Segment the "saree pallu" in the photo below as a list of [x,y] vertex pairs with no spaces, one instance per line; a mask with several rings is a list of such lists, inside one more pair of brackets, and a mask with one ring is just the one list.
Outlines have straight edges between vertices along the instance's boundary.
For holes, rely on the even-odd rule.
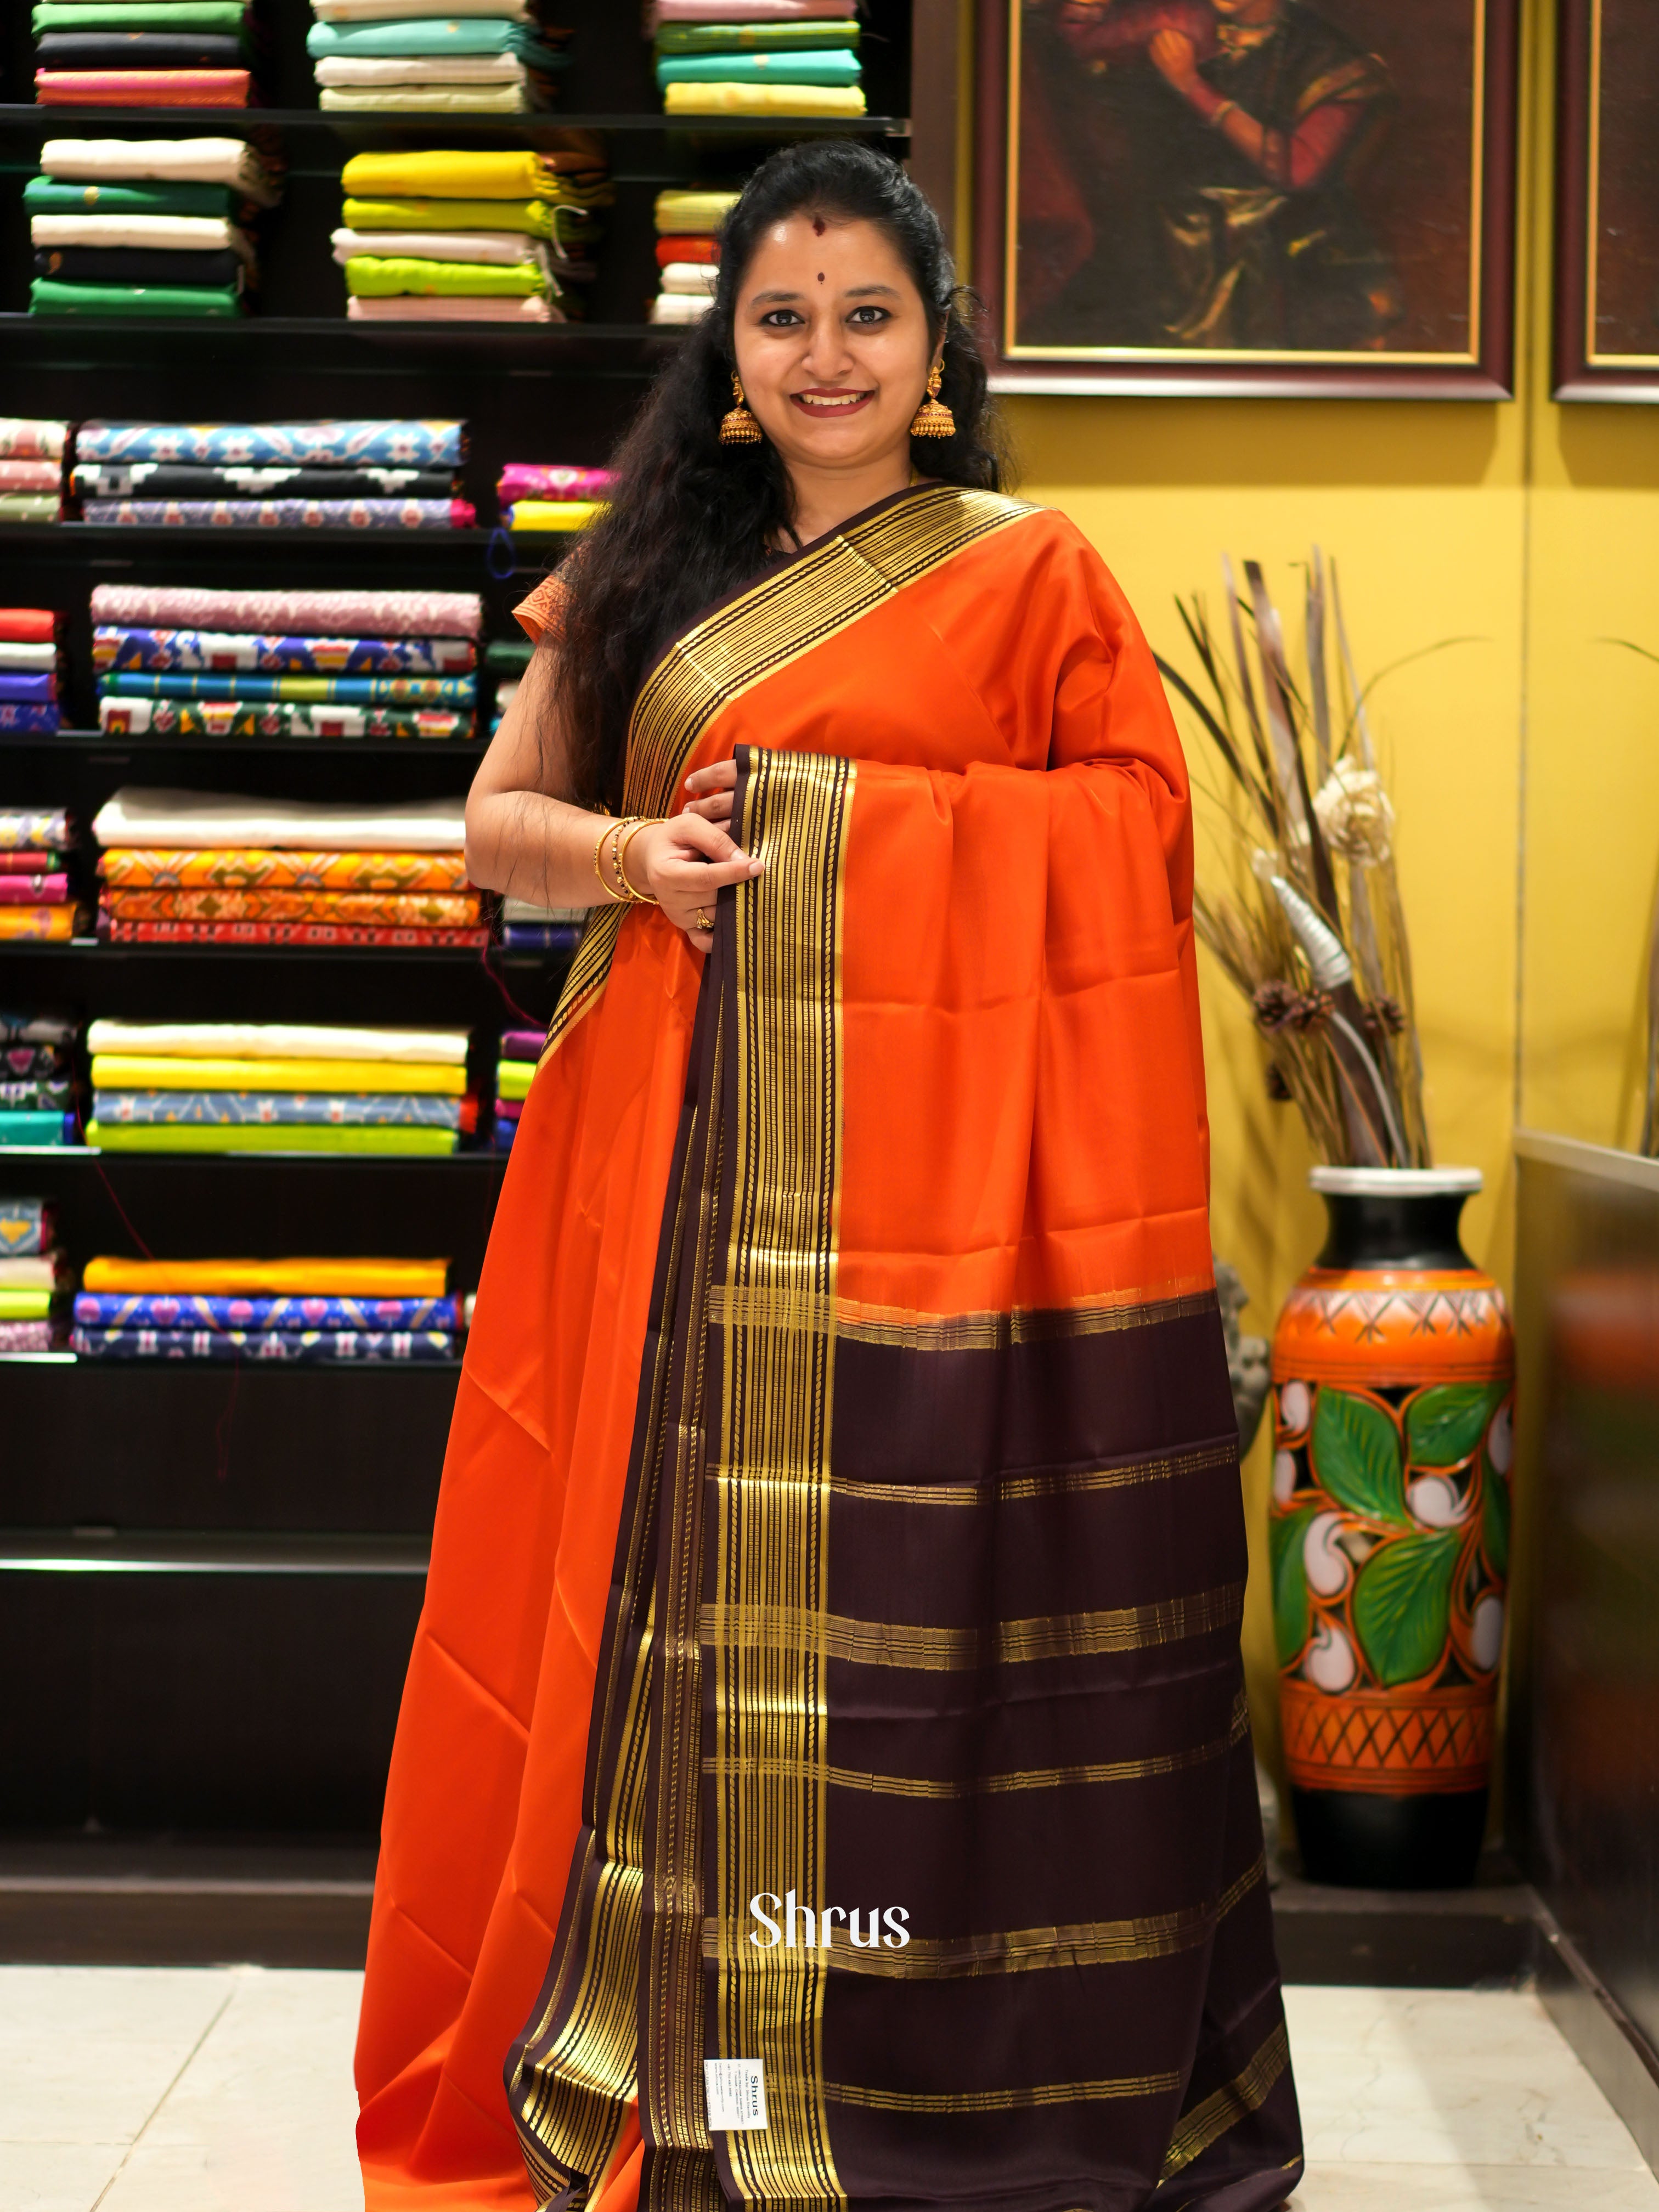
[[[1238,1644],[1246,1565],[1235,1423],[1211,1271],[1186,774],[1149,651],[1114,584],[1071,525],[995,496],[933,486],[882,505],[711,611],[664,653],[640,690],[628,745],[625,811],[662,813],[694,765],[737,756],[736,833],[767,872],[720,898],[708,963],[654,911],[595,913],[516,1130],[474,1316],[388,1790],[357,2061],[368,2207],[587,2205],[678,2207],[1267,2211],[1301,2171]],[[706,2094],[706,2061],[738,2077],[744,2114]]]
[[370,638],[269,635],[196,630],[98,626],[94,632],[94,667],[99,671],[191,672],[240,671],[324,675],[371,673],[413,676],[466,673],[475,669],[476,648],[470,641],[456,639]]

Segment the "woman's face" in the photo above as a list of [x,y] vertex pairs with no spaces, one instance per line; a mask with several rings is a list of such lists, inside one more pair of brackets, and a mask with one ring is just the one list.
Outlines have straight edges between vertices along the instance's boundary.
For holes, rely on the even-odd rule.
[[908,424],[922,398],[934,349],[921,295],[887,234],[875,223],[803,215],[790,217],[764,232],[743,278],[736,305],[734,332],[737,364],[748,405],[787,465],[836,470],[860,470],[908,448]]

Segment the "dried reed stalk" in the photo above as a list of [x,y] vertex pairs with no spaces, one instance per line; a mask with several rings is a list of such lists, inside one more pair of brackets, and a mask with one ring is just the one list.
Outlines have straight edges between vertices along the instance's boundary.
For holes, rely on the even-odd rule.
[[1160,672],[1193,714],[1226,771],[1225,798],[1216,811],[1231,848],[1224,885],[1200,884],[1194,902],[1198,932],[1249,1003],[1267,1048],[1269,1091],[1297,1105],[1317,1155],[1330,1164],[1426,1166],[1430,1159],[1409,948],[1392,846],[1393,810],[1376,767],[1366,708],[1346,636],[1336,572],[1316,548],[1308,573],[1303,660],[1306,680],[1297,683],[1261,564],[1244,564],[1248,599],[1238,591],[1231,562],[1223,561],[1227,653],[1200,594],[1176,605],[1202,673],[1195,683],[1160,657]]

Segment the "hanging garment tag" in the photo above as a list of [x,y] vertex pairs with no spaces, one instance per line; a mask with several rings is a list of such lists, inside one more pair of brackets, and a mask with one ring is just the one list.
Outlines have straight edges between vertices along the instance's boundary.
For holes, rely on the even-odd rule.
[[764,2129],[768,2127],[762,2062],[746,2059],[704,2060],[708,2121],[711,2131]]

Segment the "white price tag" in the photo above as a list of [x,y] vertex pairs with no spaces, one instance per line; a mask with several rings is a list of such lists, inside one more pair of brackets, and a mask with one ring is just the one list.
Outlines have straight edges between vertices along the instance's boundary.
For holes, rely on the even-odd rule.
[[762,2062],[746,2059],[705,2059],[704,2066],[708,2125],[711,2131],[765,2129],[768,2125]]

